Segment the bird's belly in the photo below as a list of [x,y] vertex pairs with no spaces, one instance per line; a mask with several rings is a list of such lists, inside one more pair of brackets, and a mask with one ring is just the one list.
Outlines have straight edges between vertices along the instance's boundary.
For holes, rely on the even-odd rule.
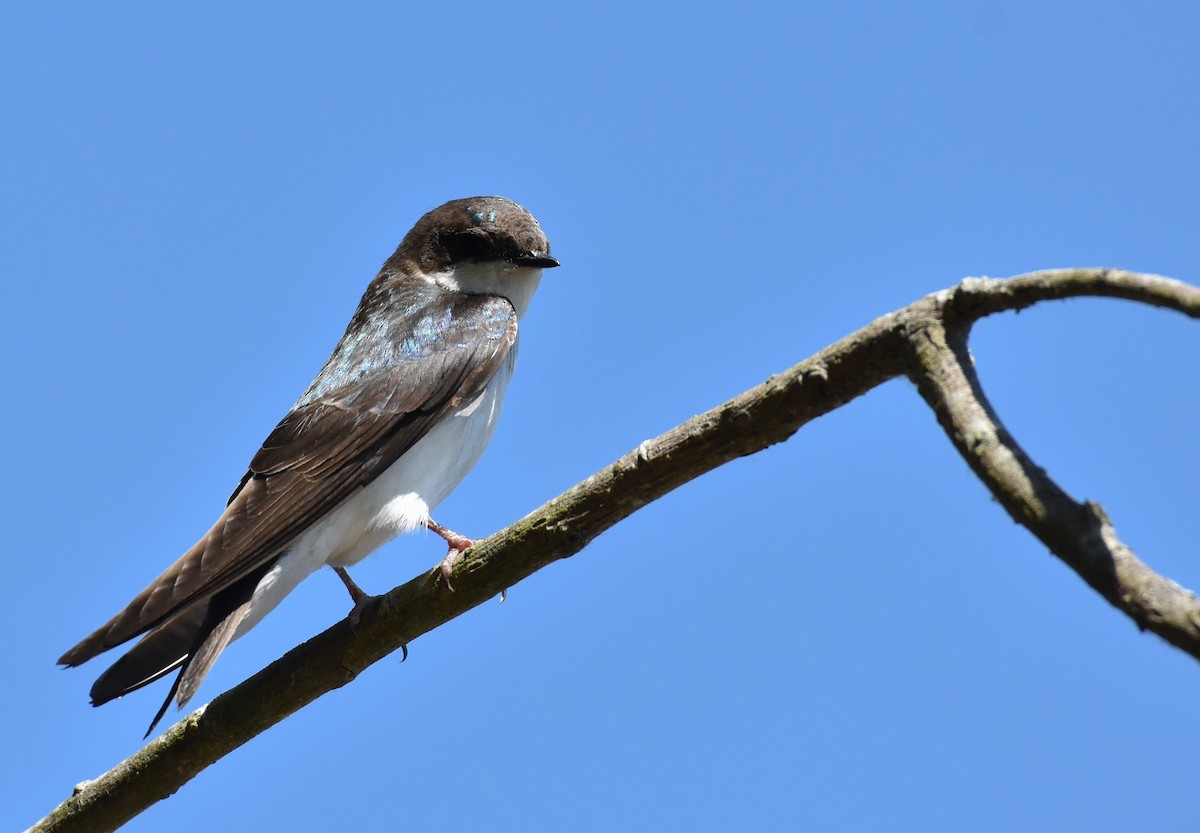
[[502,392],[490,388],[465,410],[440,423],[374,481],[344,503],[331,517],[331,539],[326,562],[338,566],[352,565],[396,536],[424,526],[433,510],[455,489],[480,458],[494,432],[502,403]]
[[234,636],[242,636],[310,574],[325,565],[351,566],[398,535],[423,527],[431,512],[461,481],[480,458],[495,430],[512,366],[504,367],[481,396],[451,417],[440,422],[384,472],[295,539],[256,587],[249,611]]
[[455,488],[478,461],[494,433],[515,361],[515,347],[505,364],[478,398],[433,427],[425,436],[368,485],[355,493],[296,538],[257,585],[247,615],[236,631],[235,639],[249,630],[304,579],[324,565],[351,566],[398,535],[424,526],[432,510]]
[[348,499],[310,530],[315,537],[313,549],[324,554],[320,562],[340,566],[350,566],[397,536],[424,526],[432,510],[452,492],[478,461],[494,433],[512,370],[512,363],[508,362],[479,397],[436,425],[418,442],[372,482]]

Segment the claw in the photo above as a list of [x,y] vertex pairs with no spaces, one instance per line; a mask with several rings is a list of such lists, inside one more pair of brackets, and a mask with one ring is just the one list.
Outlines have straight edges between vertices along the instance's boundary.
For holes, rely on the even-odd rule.
[[447,542],[449,550],[446,556],[440,564],[440,571],[448,589],[453,592],[453,587],[450,580],[453,572],[453,568],[463,553],[474,544],[473,540],[447,529],[430,518],[425,524],[428,529],[436,533]]
[[[362,611],[369,602],[375,597],[362,590],[350,577],[347,571],[341,567],[336,566],[332,568],[343,582],[354,601],[354,606],[347,617],[354,628],[358,625]],[[408,659],[407,643],[401,646],[402,653],[401,664]]]
[[452,592],[454,591],[451,581],[454,566],[462,555],[461,551],[455,548],[451,548],[440,564],[439,569],[448,589]]

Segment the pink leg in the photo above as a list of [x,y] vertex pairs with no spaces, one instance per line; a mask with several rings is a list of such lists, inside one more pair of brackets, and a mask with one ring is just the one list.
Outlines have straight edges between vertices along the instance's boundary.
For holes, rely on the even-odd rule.
[[348,617],[352,625],[357,625],[362,611],[366,605],[373,597],[364,591],[356,584],[343,567],[333,566],[332,568],[344,584],[354,603],[353,607]]
[[444,539],[450,548],[459,552],[463,552],[474,544],[473,540],[452,531],[431,519],[426,522],[426,527],[437,534]]
[[[367,603],[375,597],[362,590],[353,580],[344,568],[337,566],[332,566],[334,571],[342,581],[354,602],[354,606],[348,616],[351,625],[357,627],[361,614]],[[402,645],[402,662],[407,659],[408,653],[407,645]]]
[[426,522],[427,528],[439,535],[447,542],[449,550],[446,556],[440,564],[440,571],[449,589],[453,590],[450,581],[454,566],[461,554],[473,545],[474,541],[450,530],[431,519]]

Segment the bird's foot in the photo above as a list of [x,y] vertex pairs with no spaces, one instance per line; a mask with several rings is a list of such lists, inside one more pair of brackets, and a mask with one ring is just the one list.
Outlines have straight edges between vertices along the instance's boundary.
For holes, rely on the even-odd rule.
[[[353,607],[347,617],[352,627],[356,628],[359,623],[361,614],[368,603],[376,597],[363,591],[350,577],[348,573],[343,567],[333,566],[332,568],[345,585],[354,603]],[[408,658],[408,649],[406,644],[401,646],[402,654],[401,663]]]
[[454,567],[461,557],[462,551],[455,548],[451,547],[446,555],[439,565],[439,570],[444,581],[448,589],[452,592],[455,592],[451,582]]
[[449,548],[448,553],[439,566],[441,574],[448,588],[453,592],[453,588],[450,580],[453,573],[453,568],[463,553],[474,544],[473,540],[449,530],[431,519],[426,522],[426,527],[437,534],[445,540]]
[[367,593],[358,586],[349,575],[345,568],[338,566],[332,566],[334,571],[344,584],[354,604],[347,618],[348,618],[352,626],[357,626],[362,612],[366,606],[375,596]]
[[460,554],[475,544],[473,540],[450,530],[431,519],[426,522],[426,527],[437,534],[445,540],[451,550],[457,550]]

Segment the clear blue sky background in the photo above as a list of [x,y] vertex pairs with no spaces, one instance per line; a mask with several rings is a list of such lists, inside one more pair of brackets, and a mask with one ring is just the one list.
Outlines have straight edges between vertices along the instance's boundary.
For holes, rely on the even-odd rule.
[[[520,366],[493,447],[438,517],[461,532],[482,536],[511,522],[636,445],[785,368],[880,315],[971,275],[1005,276],[1046,267],[1107,265],[1200,281],[1200,13],[1194,3],[974,2],[949,3],[581,4],[310,4],[208,2],[201,11],[136,4],[7,3],[0,10],[0,226],[3,279],[5,561],[0,826],[19,830],[136,749],[164,685],[93,711],[86,693],[103,662],[63,672],[53,660],[118,609],[210,525],[259,443],[320,367],[377,268],[418,215],[449,198],[494,192],[523,202],[540,218],[564,267],[548,275],[526,322]],[[806,428],[791,440],[684,487],[511,592],[413,644],[407,664],[390,658],[211,768],[127,829],[644,830],[1131,830],[1194,826],[1200,773],[1200,666],[1117,614],[1001,511],[958,458],[909,384],[898,380]],[[1115,301],[1074,301],[986,321],[972,342],[984,383],[1014,434],[1072,494],[1102,502],[1127,541],[1157,569],[1199,588],[1199,326],[1176,315]],[[226,653],[199,694],[206,701],[347,613],[346,593],[326,570]],[[424,534],[390,545],[354,572],[363,587],[381,592],[435,564],[444,548]]]

